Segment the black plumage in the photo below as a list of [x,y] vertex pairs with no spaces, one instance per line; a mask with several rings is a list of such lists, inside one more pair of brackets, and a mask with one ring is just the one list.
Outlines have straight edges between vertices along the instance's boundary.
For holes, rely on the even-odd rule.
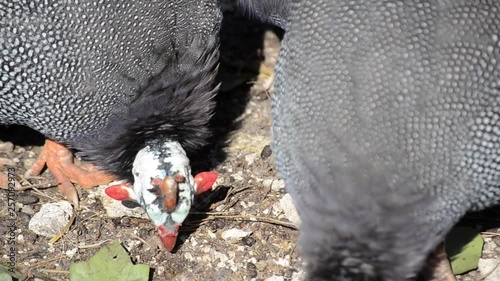
[[267,1],[255,0],[237,0],[237,4],[240,10],[241,10],[249,16],[257,19],[277,26],[285,30],[290,11],[289,10],[289,0],[271,0]]
[[78,150],[81,156],[122,179],[131,179],[131,165],[138,150],[150,141],[168,139],[181,142],[185,149],[190,152],[203,146],[210,133],[207,127],[214,105],[213,97],[217,89],[214,82],[218,57],[218,35],[221,17],[216,1],[66,1],[17,1],[0,1],[0,123],[27,125],[48,137]]

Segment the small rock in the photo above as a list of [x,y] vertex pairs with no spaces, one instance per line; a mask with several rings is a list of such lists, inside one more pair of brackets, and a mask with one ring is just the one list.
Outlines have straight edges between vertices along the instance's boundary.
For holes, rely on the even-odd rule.
[[38,202],[39,202],[39,198],[35,196],[27,194],[28,195],[21,195],[16,198],[16,201],[23,204],[24,205],[29,205],[34,204]]
[[257,203],[253,202],[249,202],[241,201],[240,203],[242,207],[246,209],[251,207],[255,205]]
[[74,248],[72,249],[68,250],[64,253],[70,258],[73,258],[76,253],[78,250],[78,248]]
[[289,267],[290,266],[290,262],[289,259],[279,258],[277,259],[279,260],[274,260],[274,262],[278,265],[285,267]]
[[55,203],[50,203],[43,205],[39,212],[34,215],[29,222],[29,229],[39,235],[47,237],[53,237],[68,223],[71,216],[73,212],[73,208],[71,204],[67,201],[63,201]]
[[243,174],[240,170],[239,172],[235,173],[230,176],[230,178],[232,181],[233,182],[243,181],[244,179]]
[[289,194],[285,194],[281,200],[280,198],[279,204],[285,215],[287,219],[293,223],[297,226],[300,224],[300,218],[296,210],[291,197]]
[[217,269],[216,273],[214,273],[215,280],[228,280],[231,275],[232,277],[233,273],[230,269],[226,268],[220,268],[218,269]]
[[256,267],[259,270],[257,271],[263,272],[267,267],[267,263],[264,261],[259,261],[255,263]]
[[215,225],[217,229],[221,229],[225,227],[226,224],[224,220],[217,220],[216,222],[215,220]]
[[25,226],[29,226],[30,222],[31,216],[23,212],[19,212],[17,216],[17,219]]
[[298,272],[294,272],[292,275],[291,281],[303,281],[305,280],[305,276],[306,276],[304,271],[301,269],[300,268]]
[[280,179],[279,180],[275,179],[264,179],[262,183],[265,188],[271,188],[271,190],[278,192],[282,191],[285,189],[285,185],[284,180]]
[[251,236],[246,236],[248,237],[243,237],[242,239],[242,243],[247,246],[253,246],[255,244],[256,240],[256,239]]
[[273,181],[272,186],[271,184],[271,189],[276,192],[281,191],[285,189],[285,183],[283,179],[281,179]]
[[285,271],[283,275],[287,280],[289,280],[293,277],[294,271],[293,269],[289,269]]
[[266,281],[284,281],[284,277],[282,276],[278,276],[274,275],[266,279],[264,280]]
[[14,150],[14,146],[13,143],[9,142],[0,142],[0,153],[9,153],[13,151]]
[[246,264],[247,273],[249,278],[253,278],[257,277],[258,273],[256,265],[250,262]]
[[30,169],[33,165],[33,164],[35,161],[35,159],[33,158],[27,158],[23,160],[23,165],[26,170]]
[[223,232],[222,235],[221,235],[224,240],[241,239],[241,238],[249,236],[252,232],[250,231],[246,231],[239,229],[233,228]]
[[5,224],[0,224],[0,236],[4,236],[9,230],[8,226],[7,228],[7,223],[3,223]]
[[261,152],[261,154],[260,155],[262,159],[265,159],[272,155],[272,150],[270,145],[266,145]]
[[487,277],[481,280],[488,281],[493,281],[500,280],[500,268],[498,265],[499,262],[498,259],[480,259],[478,265],[478,270],[481,274],[481,276],[485,276]]
[[185,253],[184,258],[189,261],[192,261],[193,260],[193,256],[189,253]]
[[253,154],[249,154],[245,156],[245,160],[246,160],[248,166],[251,166],[255,161],[258,157],[257,155],[252,153]]

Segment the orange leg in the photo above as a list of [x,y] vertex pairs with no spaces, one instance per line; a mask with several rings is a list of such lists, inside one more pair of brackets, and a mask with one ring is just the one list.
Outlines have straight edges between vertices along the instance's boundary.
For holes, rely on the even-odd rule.
[[97,185],[106,184],[114,180],[114,177],[107,173],[102,171],[96,170],[92,168],[85,169],[74,164],[74,158],[72,154],[65,146],[54,141],[47,139],[41,153],[30,169],[25,173],[25,177],[28,178],[39,175],[44,167],[46,165],[56,179],[60,190],[66,195],[67,199],[73,203],[75,207],[78,207],[78,195],[76,189],[73,185],[72,182],[76,183],[87,189]]

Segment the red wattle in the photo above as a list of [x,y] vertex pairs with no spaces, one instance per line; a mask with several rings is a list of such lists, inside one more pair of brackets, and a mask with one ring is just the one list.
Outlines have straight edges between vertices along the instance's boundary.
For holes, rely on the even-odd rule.
[[196,182],[197,189],[195,194],[200,194],[211,189],[216,180],[217,180],[218,176],[217,172],[211,171],[209,172],[202,172],[196,175],[194,178],[195,184]]
[[105,189],[105,193],[110,197],[116,200],[120,201],[127,200],[131,200],[128,189],[130,185],[126,184],[119,184],[115,185],[112,185]]

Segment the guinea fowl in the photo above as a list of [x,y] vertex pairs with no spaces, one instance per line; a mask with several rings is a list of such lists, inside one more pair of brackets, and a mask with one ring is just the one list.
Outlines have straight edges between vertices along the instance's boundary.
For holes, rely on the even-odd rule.
[[[188,214],[194,194],[210,188],[217,175],[205,174],[193,179],[187,156],[195,152],[205,144],[210,132],[207,126],[214,107],[213,98],[217,90],[214,80],[218,61],[218,36],[221,14],[216,1],[96,1],[17,1],[0,1],[0,122],[6,124],[19,124],[28,126],[44,134],[48,139],[40,156],[27,176],[38,174],[46,163],[69,200],[78,206],[78,195],[71,181],[86,187],[107,183],[113,179],[126,180],[124,184],[112,186],[106,192],[116,199],[136,199],[158,228],[162,241],[168,250],[172,249],[180,225]],[[76,150],[81,158],[90,162],[97,168],[84,169],[73,164],[73,156],[66,147]]]
[[302,219],[299,243],[301,254],[307,265],[308,280],[366,280],[389,281],[413,280],[421,271],[428,256],[454,224],[468,211],[483,209],[500,201],[500,58],[500,2],[456,0],[428,1],[291,0],[290,14],[276,69],[275,93],[272,100],[273,142],[277,165]]

